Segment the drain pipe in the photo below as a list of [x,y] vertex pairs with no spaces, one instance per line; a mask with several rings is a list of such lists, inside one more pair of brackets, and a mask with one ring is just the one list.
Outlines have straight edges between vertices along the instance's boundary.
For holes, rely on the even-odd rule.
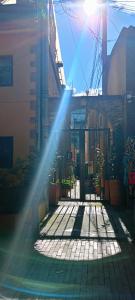
[[40,149],[42,153],[42,151],[47,143],[48,135],[48,98],[49,94],[48,87],[48,82],[49,62],[49,0],[40,0],[40,32],[41,36],[40,41]]

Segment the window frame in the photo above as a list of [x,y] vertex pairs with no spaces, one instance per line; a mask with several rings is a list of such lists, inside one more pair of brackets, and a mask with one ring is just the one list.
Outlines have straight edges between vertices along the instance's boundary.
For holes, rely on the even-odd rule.
[[[14,147],[14,137],[12,136],[0,136],[0,149],[1,147],[0,152],[1,150],[0,157],[0,169],[11,169],[13,167],[13,163]],[[7,155],[6,153],[5,158],[4,156],[4,152],[6,148]],[[8,152],[7,150],[8,148]],[[4,160],[2,159],[4,158]]]
[[[0,55],[0,61],[2,58],[6,60],[7,59],[9,59],[9,63],[5,64],[5,66],[3,66],[3,68],[6,67],[10,68],[8,72],[8,77],[6,78],[3,79],[5,80],[1,80],[1,75],[0,78],[0,87],[9,87],[13,86],[13,56],[11,55]],[[0,71],[1,73],[1,69],[2,67],[0,62],[0,64]]]

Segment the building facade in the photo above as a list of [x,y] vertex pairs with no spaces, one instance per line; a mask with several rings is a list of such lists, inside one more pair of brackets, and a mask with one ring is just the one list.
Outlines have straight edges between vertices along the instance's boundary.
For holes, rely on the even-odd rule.
[[12,167],[18,158],[25,159],[32,151],[39,150],[45,138],[45,129],[49,124],[51,118],[48,111],[48,100],[56,97],[59,101],[63,88],[64,81],[63,73],[60,72],[62,65],[60,62],[57,31],[52,1],[50,1],[50,6],[46,8],[46,4],[42,5],[36,1],[19,1],[15,4],[5,5],[0,5],[0,94],[0,167],[4,168],[8,168]]
[[122,95],[125,99],[124,103],[123,112],[125,116],[124,120],[125,122],[124,126],[125,128],[125,133],[126,137],[135,135],[134,117],[135,105],[135,54],[134,56],[135,50],[135,27],[131,26],[128,28],[123,28],[120,34],[116,43],[113,48],[112,52],[108,59],[108,74],[107,91],[108,95]]
[[109,95],[120,95],[131,94],[135,94],[135,58],[134,54],[135,50],[135,27],[131,26],[128,28],[123,28],[121,32],[115,45],[114,46],[110,55],[108,58],[108,76],[107,91]]

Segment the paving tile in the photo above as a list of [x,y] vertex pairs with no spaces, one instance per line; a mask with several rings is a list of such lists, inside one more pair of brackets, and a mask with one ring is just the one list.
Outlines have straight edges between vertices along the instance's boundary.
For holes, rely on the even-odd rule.
[[[68,201],[65,204],[63,200],[59,205],[55,212],[51,215],[47,222],[42,228],[41,235],[35,244],[35,250],[25,255],[24,249],[20,252],[17,251],[9,265],[8,274],[6,274],[6,282],[11,283],[12,288],[15,287],[25,290],[22,292],[9,289],[3,289],[0,283],[0,295],[12,299],[56,299],[61,300],[68,299],[91,300],[135,300],[135,245],[128,240],[130,224],[127,223],[131,221],[128,213],[128,220],[124,223],[126,216],[126,211],[122,213],[100,203],[76,202],[78,203]],[[0,260],[1,266],[4,260],[3,257],[7,258],[7,244],[1,243],[0,254]],[[32,296],[31,291],[36,294]]]

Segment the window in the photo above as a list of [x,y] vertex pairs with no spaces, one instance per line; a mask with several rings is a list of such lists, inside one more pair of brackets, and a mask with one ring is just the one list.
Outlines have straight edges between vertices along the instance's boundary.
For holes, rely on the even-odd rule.
[[0,86],[12,86],[13,84],[13,57],[11,56],[0,56]]
[[30,117],[30,123],[35,124],[37,123],[37,118],[35,117]]
[[37,104],[35,100],[31,100],[30,103],[30,109],[34,111],[36,111],[37,107]]
[[0,137],[0,168],[11,168],[13,164],[13,137]]
[[32,139],[36,139],[37,137],[37,130],[35,129],[31,129],[30,132],[30,138]]

